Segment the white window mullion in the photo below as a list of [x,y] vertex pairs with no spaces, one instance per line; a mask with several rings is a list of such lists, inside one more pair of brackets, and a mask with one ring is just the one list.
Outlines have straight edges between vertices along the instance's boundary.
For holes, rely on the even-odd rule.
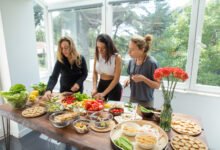
[[187,58],[186,71],[189,75],[189,80],[186,81],[186,88],[189,89],[191,88],[192,82],[193,82],[195,73],[193,71],[193,63],[195,46],[196,36],[197,20],[198,16],[199,2],[200,1],[194,0],[192,2],[192,12],[190,22],[190,29],[189,34],[188,45]]
[[195,0],[193,1],[197,1],[194,3],[197,3],[197,18],[193,18],[196,19],[195,37],[194,42],[194,50],[193,48],[194,53],[192,61],[192,68],[191,72],[192,77],[191,80],[190,89],[195,90],[196,88],[198,71],[199,63],[200,54],[201,44],[202,30],[204,18],[205,4],[205,0],[198,0],[200,1]]
[[112,33],[113,21],[113,16],[112,5],[110,5],[106,0],[106,33],[110,35],[111,37]]
[[197,42],[197,36],[200,34],[201,30],[200,31],[198,26],[199,22],[199,16],[200,18],[199,14],[200,0],[193,0],[192,3],[192,12],[191,16],[189,36],[188,45],[188,54],[187,58],[186,71],[188,72],[189,76],[189,80],[186,81],[187,90],[188,89],[192,89],[192,86],[195,84],[197,76],[198,64],[198,60],[196,60],[197,54],[198,53],[194,51],[197,49],[196,40]]
[[51,49],[53,49],[53,47],[51,47],[50,42],[51,44],[50,40],[54,39],[52,38],[50,38],[50,33],[54,33],[50,31],[49,18],[48,10],[49,9],[45,8],[45,32],[46,40],[47,54],[48,58],[47,56],[48,72],[47,72],[49,75],[52,69],[52,65],[53,67],[51,60],[54,60],[52,59],[53,57],[51,55]]
[[101,17],[102,21],[101,26],[101,33],[106,33],[106,14],[107,16],[106,11],[106,0],[104,0],[103,3]]
[[48,14],[48,33],[49,31],[48,38],[50,39],[49,42],[49,48],[50,62],[50,72],[52,72],[52,69],[55,63],[56,55],[54,51],[54,47],[53,42],[54,44],[53,31],[53,26],[51,12],[49,13]]

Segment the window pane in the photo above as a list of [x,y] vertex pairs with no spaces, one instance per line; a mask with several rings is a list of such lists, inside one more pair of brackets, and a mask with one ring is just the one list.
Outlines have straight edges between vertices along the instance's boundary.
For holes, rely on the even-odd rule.
[[37,45],[36,46],[39,65],[40,73],[41,74],[48,71],[48,53],[46,43],[45,24],[44,20],[45,16],[44,11],[42,7],[36,3],[34,5],[34,10],[35,28]]
[[98,8],[92,8],[75,10],[71,9],[63,11],[58,11],[52,12],[53,26],[54,44],[54,51],[57,51],[57,43],[61,37],[67,35],[73,38],[74,41],[78,51],[86,58],[88,69],[90,72],[93,67],[93,61],[95,50],[95,41],[97,36],[100,32],[101,28],[101,7],[96,7]]
[[202,41],[203,45],[202,45],[200,57],[199,62],[199,68],[198,72],[197,83],[207,85],[220,86],[220,1],[214,0],[208,0],[206,4],[203,29],[202,36]]
[[169,0],[155,1],[152,0],[135,3],[124,3],[113,5],[113,28],[112,32],[113,38],[116,43],[117,47],[121,54],[123,59],[123,66],[122,75],[126,75],[127,64],[130,58],[127,53],[128,42],[132,35],[137,34],[143,36],[147,34],[151,34],[154,36],[153,43],[151,51],[151,55],[155,57],[159,63],[160,67],[169,66],[177,66],[185,69],[187,52],[189,32],[189,28],[191,11],[191,0],[181,1],[177,3],[173,0]]

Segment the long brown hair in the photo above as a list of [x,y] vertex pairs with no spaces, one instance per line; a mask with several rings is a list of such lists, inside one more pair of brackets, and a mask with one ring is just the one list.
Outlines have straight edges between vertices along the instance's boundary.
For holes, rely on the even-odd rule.
[[[118,51],[115,46],[110,36],[106,34],[102,34],[98,35],[98,36],[96,40],[96,43],[97,44],[97,42],[100,42],[105,44],[106,50],[106,63],[108,62],[111,56],[117,53],[118,53]],[[97,60],[99,60],[99,54],[98,50],[97,45],[96,45],[95,55],[96,55]]]
[[144,52],[146,55],[149,51],[152,43],[153,37],[152,35],[148,34],[146,35],[144,36],[146,37],[144,37],[137,35],[133,36],[131,39],[132,42],[136,44],[139,49],[143,49],[144,47]]
[[62,37],[59,41],[58,44],[57,57],[58,61],[62,63],[63,63],[63,61],[64,55],[62,54],[61,43],[64,41],[68,42],[70,51],[70,56],[71,54],[72,58],[74,58],[72,63],[75,63],[79,68],[82,62],[79,52],[77,51],[74,43],[71,37],[65,36],[66,37]]

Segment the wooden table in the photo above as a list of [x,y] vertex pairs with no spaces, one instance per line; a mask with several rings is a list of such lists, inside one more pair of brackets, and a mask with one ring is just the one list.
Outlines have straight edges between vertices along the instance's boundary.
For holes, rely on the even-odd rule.
[[[0,105],[0,114],[6,118],[17,122],[31,129],[35,130],[48,136],[49,137],[61,142],[65,143],[69,145],[72,145],[82,150],[90,150],[94,149],[99,150],[110,150],[112,149],[111,145],[109,132],[105,133],[98,133],[91,130],[90,131],[89,133],[85,134],[78,134],[74,131],[73,127],[69,126],[65,128],[61,129],[56,128],[52,125],[48,119],[49,115],[44,115],[40,117],[34,118],[24,118],[21,114],[21,110],[17,110],[13,109],[10,105],[6,104],[2,104],[4,105]],[[176,114],[181,117],[191,119],[197,122],[199,121],[195,118],[191,116],[180,114]],[[206,140],[205,139],[204,132],[201,132],[203,133],[197,137],[201,139],[207,144]],[[171,130],[168,134],[169,138],[170,138],[175,134],[177,134],[175,132]],[[169,145],[168,145],[167,149],[171,149]]]

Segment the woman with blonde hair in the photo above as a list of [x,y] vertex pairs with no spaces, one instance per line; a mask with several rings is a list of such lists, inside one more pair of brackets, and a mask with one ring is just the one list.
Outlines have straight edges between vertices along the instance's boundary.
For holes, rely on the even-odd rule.
[[154,72],[158,67],[157,61],[151,56],[150,56],[148,52],[149,52],[152,41],[152,35],[147,35],[143,37],[137,35],[132,37],[129,43],[129,55],[133,58],[129,63],[127,71],[130,76],[130,78],[124,82],[126,87],[130,82],[131,95],[130,93],[130,101],[132,102],[136,102],[146,107],[153,107],[153,102],[154,96],[153,98],[154,89],[158,89],[160,85],[160,83],[154,80],[153,76]]
[[83,91],[83,83],[86,78],[88,74],[87,66],[86,63],[85,58],[81,55],[79,53],[76,49],[75,45],[72,39],[72,38],[65,36],[60,39],[58,43],[57,58],[56,64],[55,65],[51,76],[50,77],[48,82],[46,91],[44,95],[46,98],[50,98],[53,90],[57,82],[59,75],[61,75],[60,80],[60,92],[78,92],[78,91],[82,93]]

